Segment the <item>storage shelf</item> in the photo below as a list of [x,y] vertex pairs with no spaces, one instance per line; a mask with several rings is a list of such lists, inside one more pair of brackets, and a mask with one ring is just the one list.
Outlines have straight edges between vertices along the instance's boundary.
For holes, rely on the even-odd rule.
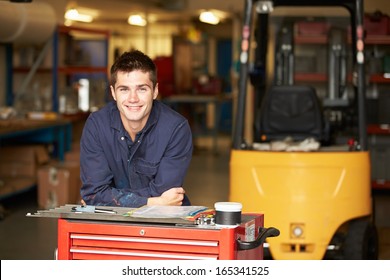
[[374,45],[374,44],[381,45],[389,45],[390,43],[390,35],[368,35],[365,39],[365,43],[367,44]]
[[[51,110],[55,112],[59,112],[59,93],[62,89],[58,86],[64,87],[69,86],[73,78],[77,78],[77,75],[84,76],[91,74],[91,79],[97,80],[102,79],[108,84],[108,75],[109,71],[108,64],[108,43],[110,35],[109,31],[94,29],[75,27],[70,27],[59,25],[53,33],[53,43],[51,48],[52,54],[49,62],[37,68],[33,74],[40,74],[36,79],[47,78],[42,75],[51,75],[52,101]],[[26,79],[26,75],[30,73],[33,65],[29,66],[19,66],[13,67],[12,63],[14,59],[10,59],[7,71],[7,84],[11,86],[7,90],[7,105],[14,105],[14,89],[13,74],[18,73],[18,79]],[[77,42],[85,51],[90,56],[94,58],[90,61],[81,59],[77,56],[72,57],[72,52],[76,51],[69,46],[73,42]],[[7,47],[7,57],[13,58],[13,47]],[[64,61],[72,61],[74,64],[65,64]],[[102,74],[100,75],[92,75],[93,74]]]
[[[17,73],[28,73],[31,69],[31,67],[16,67],[12,69],[14,70],[13,71]],[[52,70],[51,68],[38,68],[37,71],[37,73],[46,73],[51,74]]]
[[[102,74],[107,85],[108,83],[108,43],[110,35],[110,31],[78,27],[70,27],[59,25],[54,37],[54,55],[55,59],[53,63],[53,84],[54,90],[53,97],[54,103],[53,107],[55,111],[59,111],[59,91],[61,90],[59,87],[59,80],[62,79],[68,80],[68,83],[79,75],[98,74]],[[91,58],[91,64],[87,63],[82,63],[83,58],[79,59],[79,57],[72,57],[71,53],[72,49],[71,47],[76,41],[84,51],[96,59]],[[66,64],[62,63],[69,60],[75,62]],[[66,84],[65,86],[70,86],[70,84]],[[67,51],[69,47],[71,49]]]
[[87,73],[107,73],[107,68],[105,67],[97,67],[79,66],[67,66],[65,67],[58,67],[58,72],[64,74],[68,74]]
[[367,132],[368,134],[377,135],[390,135],[390,124],[372,124],[367,126]]
[[[294,80],[298,82],[326,82],[328,79],[328,75],[324,73],[295,73],[294,76]],[[370,76],[370,83],[390,83],[390,78],[385,77],[384,74],[373,74],[371,75]],[[351,78],[353,77],[348,77],[349,80],[353,79]]]
[[390,83],[390,78],[385,77],[384,74],[372,74],[370,77],[370,82],[373,83]]
[[110,34],[110,32],[105,30],[93,29],[77,27],[70,27],[62,25],[61,24],[58,28],[58,32],[60,33],[64,33],[66,34],[72,32],[80,32],[88,34],[99,34],[103,35],[108,38]]
[[390,190],[390,181],[384,180],[373,180],[372,183],[372,189],[377,190]]
[[[314,35],[310,36],[306,35],[296,35],[294,38],[295,43],[298,44],[326,44],[328,43],[328,39],[326,35]],[[364,40],[366,45],[390,45],[390,35],[368,35]],[[351,42],[350,38],[348,41]]]

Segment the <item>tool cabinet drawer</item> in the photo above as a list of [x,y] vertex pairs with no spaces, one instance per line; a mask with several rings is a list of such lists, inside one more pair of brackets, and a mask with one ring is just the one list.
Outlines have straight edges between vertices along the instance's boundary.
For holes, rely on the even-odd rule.
[[207,260],[218,259],[218,255],[200,254],[194,254],[182,252],[175,252],[152,250],[143,250],[121,249],[116,249],[100,247],[73,247],[69,250],[72,255],[72,259],[77,260],[77,259],[82,260],[104,260],[102,259],[111,260],[119,259],[124,260],[128,259],[139,260],[165,260],[169,259],[186,260]]

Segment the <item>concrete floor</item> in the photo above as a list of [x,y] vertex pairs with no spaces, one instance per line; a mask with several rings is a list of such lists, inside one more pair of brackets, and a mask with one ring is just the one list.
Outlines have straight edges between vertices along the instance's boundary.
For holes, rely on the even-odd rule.
[[[49,260],[54,259],[54,253],[57,246],[57,220],[50,218],[30,218],[26,217],[26,213],[38,211],[36,189],[32,189],[28,191],[0,202],[4,207],[7,213],[4,219],[0,220],[0,259],[5,260]],[[229,162],[229,149],[230,145],[229,140],[223,139],[219,143],[219,154],[216,156],[201,147],[195,152],[185,184],[185,187],[193,205],[201,205],[213,207],[215,202],[228,200],[228,192],[229,180],[228,176]],[[390,221],[388,217],[390,201],[390,193],[375,194],[377,203],[375,205],[380,242],[380,259],[390,260]]]

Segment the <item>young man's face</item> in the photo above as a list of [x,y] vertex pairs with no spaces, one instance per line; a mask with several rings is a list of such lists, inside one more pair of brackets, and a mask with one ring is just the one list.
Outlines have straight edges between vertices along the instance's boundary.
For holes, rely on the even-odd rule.
[[130,72],[117,72],[117,80],[115,85],[111,87],[111,92],[113,97],[116,102],[121,115],[122,121],[127,121],[131,126],[135,126],[143,128],[146,123],[151,111],[153,100],[157,98],[158,94],[158,89],[157,84],[154,90],[153,88],[153,84],[149,77],[149,73],[145,73],[138,70]]

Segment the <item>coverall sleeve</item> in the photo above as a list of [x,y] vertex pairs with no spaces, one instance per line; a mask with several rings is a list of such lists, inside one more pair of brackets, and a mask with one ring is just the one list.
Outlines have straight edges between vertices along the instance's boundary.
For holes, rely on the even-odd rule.
[[170,139],[160,163],[155,179],[150,182],[150,185],[152,196],[159,196],[167,190],[173,187],[179,187],[183,186],[185,176],[189,167],[192,158],[193,146],[191,130],[187,120],[185,120],[179,124],[170,136]]

